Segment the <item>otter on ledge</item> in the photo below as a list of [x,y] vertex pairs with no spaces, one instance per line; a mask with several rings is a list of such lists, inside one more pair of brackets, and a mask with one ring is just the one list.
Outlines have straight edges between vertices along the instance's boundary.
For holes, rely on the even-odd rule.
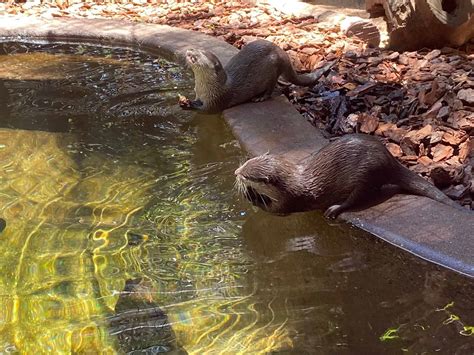
[[325,210],[324,216],[334,218],[342,212],[354,207],[370,194],[371,190],[378,189],[384,185],[395,185],[407,192],[427,197],[458,209],[464,209],[431,184],[399,163],[376,137],[363,134],[351,134],[342,137],[324,147],[318,152],[310,156],[297,165],[282,157],[266,154],[250,159],[235,171],[237,188],[250,202],[266,211],[277,214],[284,214],[314,210]]
[[195,49],[189,49],[186,53],[186,61],[193,71],[195,79],[195,90],[196,98],[192,101],[180,96],[180,106],[184,109],[198,110],[210,113],[214,113],[239,104],[250,101],[262,101],[270,98],[280,75],[293,84],[305,86],[313,86],[322,75],[318,72],[314,72],[306,74],[297,74],[293,68],[288,54],[278,46],[266,40],[255,40],[247,45],[234,56],[224,68],[217,57],[211,52]]

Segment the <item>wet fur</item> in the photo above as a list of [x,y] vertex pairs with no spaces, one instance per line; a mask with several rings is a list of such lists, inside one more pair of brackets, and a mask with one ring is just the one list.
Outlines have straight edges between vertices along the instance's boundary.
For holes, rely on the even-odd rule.
[[[249,160],[236,170],[237,184],[243,195],[255,205],[269,212],[283,214],[313,210],[324,210],[327,217],[335,217],[342,212],[357,205],[374,190],[378,189],[384,185],[396,185],[406,192],[424,196],[458,209],[463,209],[434,186],[399,163],[376,137],[362,134],[354,134],[344,136],[326,146],[297,165],[282,157],[266,154]],[[249,196],[249,187],[254,195]]]
[[[270,97],[281,74],[288,81],[297,85],[310,86],[316,83],[320,75],[316,72],[300,75],[296,73],[286,52],[276,45],[266,40],[256,40],[247,45],[229,61],[224,68],[215,55],[207,51],[192,49],[187,51],[186,55],[188,64],[192,69],[195,76],[195,87],[196,97],[194,101],[200,103],[192,108],[211,113],[221,111],[227,108],[249,101],[261,101]],[[190,60],[191,55],[196,59]]]

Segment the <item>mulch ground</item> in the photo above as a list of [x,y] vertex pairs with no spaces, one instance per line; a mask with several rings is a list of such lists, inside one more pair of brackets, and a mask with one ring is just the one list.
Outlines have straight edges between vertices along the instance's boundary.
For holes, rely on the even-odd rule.
[[263,3],[252,5],[244,2],[220,1],[169,1],[158,5],[146,0],[135,0],[122,4],[106,1],[87,2],[67,1],[45,4],[37,2],[0,4],[0,13],[48,17],[116,18],[132,21],[165,24],[197,31],[218,37],[239,48],[255,38],[265,38],[281,46],[290,56],[296,69],[303,71],[313,70],[334,64],[313,88],[303,88],[284,84],[281,89],[302,115],[329,137],[355,132],[362,132],[382,137],[388,149],[405,165],[430,180],[451,197],[467,208],[474,208],[474,44],[469,44],[459,49],[447,48],[400,53],[387,50],[370,48],[361,40],[345,37],[335,23],[318,23],[312,18],[297,19],[288,17]]

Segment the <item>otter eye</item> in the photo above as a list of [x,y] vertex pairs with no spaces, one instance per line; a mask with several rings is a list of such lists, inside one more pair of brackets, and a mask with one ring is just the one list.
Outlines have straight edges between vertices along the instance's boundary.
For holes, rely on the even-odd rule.
[[250,177],[249,180],[256,182],[263,183],[267,184],[270,183],[270,179],[268,177],[264,176],[262,177]]

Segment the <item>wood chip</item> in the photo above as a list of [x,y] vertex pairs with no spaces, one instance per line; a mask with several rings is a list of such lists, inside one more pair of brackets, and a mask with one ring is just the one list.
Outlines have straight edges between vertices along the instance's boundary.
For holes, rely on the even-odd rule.
[[457,96],[460,100],[465,102],[470,105],[474,105],[474,89],[462,89],[464,90],[460,90],[457,94]]
[[431,149],[431,153],[433,157],[433,162],[437,162],[448,159],[453,155],[454,149],[453,147],[439,143]]
[[466,160],[470,157],[471,153],[471,146],[469,138],[468,140],[467,140],[459,145],[459,161],[462,163],[466,162]]
[[452,133],[450,132],[445,132],[442,137],[443,142],[447,143],[453,146],[456,146],[460,144],[465,141],[469,137],[462,131],[453,131]]
[[358,122],[360,125],[360,131],[364,133],[372,133],[377,129],[379,122],[377,118],[375,116],[367,114],[360,114],[358,118]]
[[403,151],[402,150],[398,144],[391,143],[387,143],[386,146],[386,147],[392,155],[396,157],[400,157],[403,155]]
[[433,160],[427,156],[425,155],[420,157],[417,160],[417,162],[425,166],[428,166],[432,164],[433,162]]

